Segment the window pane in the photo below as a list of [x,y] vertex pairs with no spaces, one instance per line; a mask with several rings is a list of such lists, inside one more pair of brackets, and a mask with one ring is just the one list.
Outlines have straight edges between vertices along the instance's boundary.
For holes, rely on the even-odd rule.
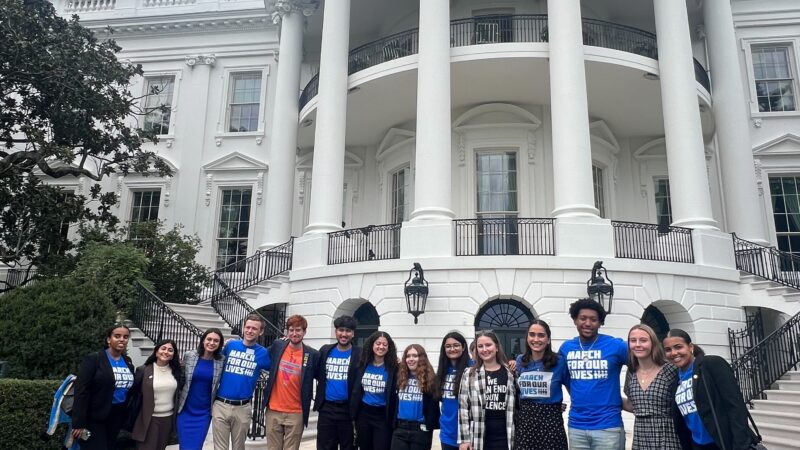
[[168,134],[174,87],[174,76],[165,76],[161,77],[150,77],[146,78],[146,95],[144,107],[145,111],[145,116],[143,128],[148,131],[153,131],[159,134]]
[[236,73],[231,75],[231,87],[229,103],[229,124],[228,128],[230,132],[246,132],[258,130],[260,104],[261,72],[249,72],[245,73]]
[[[218,268],[246,259],[249,231],[251,189],[224,189],[221,196],[222,202],[220,206],[220,220],[218,226],[217,252],[216,263]],[[239,265],[232,265],[229,270],[243,270]]]

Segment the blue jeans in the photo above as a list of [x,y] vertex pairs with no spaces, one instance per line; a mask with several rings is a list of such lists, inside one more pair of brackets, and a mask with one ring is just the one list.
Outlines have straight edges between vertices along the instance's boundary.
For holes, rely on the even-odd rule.
[[571,450],[625,450],[625,434],[623,426],[613,428],[594,430],[584,430],[572,428],[568,429],[569,446]]

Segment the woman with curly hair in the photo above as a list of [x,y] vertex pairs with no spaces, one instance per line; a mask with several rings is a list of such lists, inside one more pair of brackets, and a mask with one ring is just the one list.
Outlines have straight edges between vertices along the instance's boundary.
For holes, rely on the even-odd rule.
[[352,419],[355,423],[358,448],[362,450],[384,450],[389,448],[397,399],[396,386],[398,365],[396,345],[388,333],[376,331],[366,339],[362,348],[360,363],[358,367],[352,394],[350,398],[350,410]]
[[397,386],[398,390],[398,397],[395,428],[391,443],[391,450],[427,450],[431,448],[433,430],[439,427],[438,386],[436,376],[425,351],[421,345],[411,344],[405,349],[399,365]]
[[514,373],[508,366],[508,359],[503,350],[495,333],[488,331],[481,331],[476,336],[476,352],[478,357],[474,366],[465,372],[459,390],[459,450],[510,450],[514,448],[514,415],[516,395]]
[[182,388],[183,380],[182,368],[179,363],[177,344],[172,340],[167,339],[158,343],[144,365],[137,368],[134,377],[134,382],[131,392],[132,396],[141,396],[141,408],[137,416],[131,435],[137,443],[136,450],[164,450],[167,444],[172,431],[178,394]]
[[441,392],[440,442],[443,450],[458,450],[458,396],[461,379],[464,372],[471,362],[468,352],[466,340],[462,334],[456,331],[452,331],[445,335],[441,345],[437,377]]

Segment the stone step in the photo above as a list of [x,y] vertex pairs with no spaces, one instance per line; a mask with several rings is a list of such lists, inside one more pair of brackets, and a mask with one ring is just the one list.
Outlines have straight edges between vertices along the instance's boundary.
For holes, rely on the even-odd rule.
[[219,318],[219,316],[213,308],[209,305],[194,305],[170,303],[166,303],[166,305],[179,314],[183,316],[190,315],[200,317],[206,316],[213,318]]
[[777,287],[770,287],[766,289],[766,292],[771,296],[777,296],[784,295],[792,293],[796,293],[796,290],[783,286],[779,286]]
[[749,273],[748,272],[740,271],[740,282],[745,283],[751,283],[757,281],[761,281],[764,279],[762,278],[757,276]]
[[759,400],[752,400],[755,410],[788,413],[797,414],[797,411],[800,410],[800,404],[790,401],[766,400],[757,399]]
[[800,293],[797,293],[793,291],[793,293],[785,294],[783,296],[784,300],[788,302],[795,302],[800,301]]
[[781,425],[769,423],[765,423],[761,424],[757,424],[762,437],[766,437],[775,438],[781,440],[794,440],[794,448],[798,448],[797,438],[800,436],[800,427]]
[[769,390],[766,390],[765,393],[768,400],[792,402],[796,404],[796,411],[800,411],[800,391]]
[[782,378],[781,376],[781,380],[800,380],[800,371],[788,371]]
[[773,287],[777,287],[780,286],[771,281],[767,280],[763,280],[761,281],[756,281],[749,283],[750,286],[752,290],[762,290]]
[[764,424],[768,424],[781,425],[793,427],[800,427],[800,417],[796,413],[788,412],[780,412],[757,409],[750,410],[750,412],[754,420],[759,427],[759,428]]
[[800,391],[800,380],[779,380],[775,383],[778,390],[793,391]]
[[796,438],[786,439],[779,438],[767,435],[762,435],[763,440],[762,442],[765,447],[770,450],[796,450],[800,447]]

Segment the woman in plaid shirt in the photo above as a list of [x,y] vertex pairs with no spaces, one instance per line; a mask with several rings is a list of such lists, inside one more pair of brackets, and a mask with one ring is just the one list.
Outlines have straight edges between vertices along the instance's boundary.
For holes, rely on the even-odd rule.
[[476,336],[476,352],[478,357],[475,365],[464,373],[459,390],[459,450],[512,450],[514,443],[514,415],[516,395],[514,373],[508,366],[508,360],[496,335],[490,331],[481,331]]

